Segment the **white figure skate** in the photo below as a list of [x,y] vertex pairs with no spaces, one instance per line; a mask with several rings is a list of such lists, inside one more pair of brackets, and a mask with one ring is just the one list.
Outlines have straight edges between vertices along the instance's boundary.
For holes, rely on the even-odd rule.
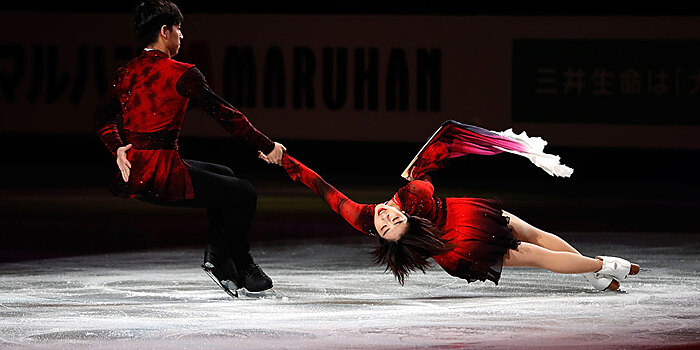
[[593,272],[588,273],[583,273],[584,277],[590,282],[593,287],[600,291],[615,291],[619,290],[620,286],[619,282],[613,278],[603,276],[597,277],[597,273]]
[[615,257],[603,256],[597,256],[596,259],[602,260],[603,264],[602,268],[594,274],[598,277],[606,277],[618,280],[622,280],[626,279],[628,275],[636,275],[640,269],[639,265],[631,263],[627,260]]

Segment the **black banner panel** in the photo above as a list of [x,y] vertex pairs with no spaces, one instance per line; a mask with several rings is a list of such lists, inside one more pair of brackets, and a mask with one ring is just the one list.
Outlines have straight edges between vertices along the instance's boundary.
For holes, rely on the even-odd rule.
[[667,125],[700,125],[700,40],[606,40],[514,39],[513,44],[513,105],[513,122],[605,124]]

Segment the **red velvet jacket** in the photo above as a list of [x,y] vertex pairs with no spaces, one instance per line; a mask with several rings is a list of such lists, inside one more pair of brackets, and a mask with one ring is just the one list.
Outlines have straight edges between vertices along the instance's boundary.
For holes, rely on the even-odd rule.
[[[155,201],[174,201],[194,198],[194,192],[188,171],[178,152],[177,141],[182,125],[187,105],[189,100],[201,105],[208,114],[216,120],[233,136],[243,139],[253,147],[268,153],[274,148],[274,143],[253,127],[242,113],[212,92],[200,71],[193,65],[172,60],[163,52],[156,50],[146,50],[120,69],[112,86],[94,113],[95,130],[106,146],[116,158],[117,149],[127,144],[132,144],[133,148],[127,152],[127,158],[131,164],[131,172],[128,182],[122,181],[120,173],[116,176],[111,189],[115,194],[127,197],[147,199]],[[117,126],[117,117],[121,113],[123,117],[123,133]]]

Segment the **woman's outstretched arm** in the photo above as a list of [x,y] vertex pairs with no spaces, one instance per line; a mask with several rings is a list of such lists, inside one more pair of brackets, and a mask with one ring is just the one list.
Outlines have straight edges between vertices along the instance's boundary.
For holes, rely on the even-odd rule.
[[287,173],[294,181],[301,182],[312,190],[323,200],[328,204],[330,208],[340,215],[356,229],[368,234],[374,225],[372,220],[374,205],[370,205],[360,204],[353,201],[329,184],[316,173],[292,157],[285,153],[282,160],[282,165]]

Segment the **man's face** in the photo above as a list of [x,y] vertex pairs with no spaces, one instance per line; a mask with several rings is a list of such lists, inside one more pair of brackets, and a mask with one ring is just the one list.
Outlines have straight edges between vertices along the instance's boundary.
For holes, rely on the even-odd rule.
[[169,31],[166,27],[166,46],[168,50],[171,57],[176,55],[179,51],[181,45],[181,41],[184,37],[181,30],[181,25],[173,25]]

